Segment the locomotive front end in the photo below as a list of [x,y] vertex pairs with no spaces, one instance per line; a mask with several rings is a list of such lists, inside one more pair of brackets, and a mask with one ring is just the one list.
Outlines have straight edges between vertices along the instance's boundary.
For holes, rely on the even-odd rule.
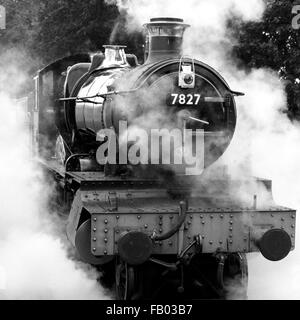
[[[182,53],[183,34],[188,25],[176,18],[154,18],[145,26],[148,31],[144,64],[129,63],[133,58],[125,54],[123,46],[107,46],[102,60],[80,79],[74,87],[71,96],[76,97],[76,101],[66,102],[66,116],[73,143],[79,156],[71,155],[67,175],[69,185],[76,190],[67,228],[68,236],[83,260],[94,265],[104,266],[116,262],[116,282],[119,289],[118,298],[133,298],[137,291],[138,281],[149,287],[159,286],[156,278],[162,274],[161,268],[177,273],[177,289],[180,294],[189,286],[208,287],[220,297],[224,291],[224,283],[229,279],[239,278],[241,285],[245,285],[247,278],[247,253],[259,251],[268,259],[273,261],[282,260],[295,246],[295,211],[278,206],[273,201],[270,181],[251,178],[248,182],[234,180],[225,173],[220,179],[204,172],[223,155],[232,140],[237,120],[235,97],[243,94],[232,90],[218,72],[204,63]],[[269,200],[260,202],[255,194],[249,194],[250,202],[238,199],[240,188],[248,183],[267,193]],[[94,164],[92,169],[84,170],[83,160],[92,159]],[[187,284],[185,278],[188,273],[193,274],[191,284]],[[149,270],[149,283],[140,274]]]

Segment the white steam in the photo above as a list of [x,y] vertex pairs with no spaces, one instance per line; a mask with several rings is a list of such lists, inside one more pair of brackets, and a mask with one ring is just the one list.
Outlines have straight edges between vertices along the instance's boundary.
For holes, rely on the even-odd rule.
[[[70,257],[64,236],[59,234],[58,230],[63,228],[54,224],[55,213],[47,211],[47,198],[52,190],[38,168],[32,160],[28,144],[28,136],[24,126],[25,110],[17,109],[15,102],[4,91],[0,91],[0,112],[2,121],[0,127],[0,148],[1,152],[0,161],[0,291],[0,299],[105,299],[105,294],[97,282],[98,274],[92,268],[77,262]],[[1,69],[1,74],[15,74],[14,70]],[[18,82],[24,79],[26,78],[20,75]]]
[[[170,0],[164,1],[154,0],[107,0],[108,3],[117,3],[121,11],[126,11],[128,15],[128,30],[135,29],[143,23],[148,22],[151,17],[177,17],[182,18],[193,26],[187,31],[184,46],[184,53],[189,54],[217,69],[228,82],[233,90],[245,92],[247,96],[237,98],[238,120],[237,130],[231,145],[221,160],[229,165],[231,173],[240,176],[243,172],[247,174],[272,179],[274,198],[278,204],[288,206],[296,209],[300,207],[300,129],[298,124],[293,124],[283,112],[286,108],[286,98],[283,85],[274,71],[263,69],[255,69],[248,73],[238,69],[235,62],[229,57],[234,41],[226,31],[226,21],[234,14],[239,16],[245,21],[257,21],[262,17],[266,3],[262,0],[251,0],[247,1],[235,0]],[[281,262],[269,262],[259,254],[248,254],[249,264],[249,286],[248,295],[250,299],[300,299],[300,246],[298,235],[296,241],[296,250]],[[258,203],[262,200],[258,193]]]

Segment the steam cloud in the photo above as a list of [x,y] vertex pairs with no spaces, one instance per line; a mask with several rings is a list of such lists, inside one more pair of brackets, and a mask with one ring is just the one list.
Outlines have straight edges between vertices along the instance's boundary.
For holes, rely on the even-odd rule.
[[[186,22],[191,24],[192,28],[187,31],[184,46],[184,52],[210,65],[219,71],[229,83],[231,89],[247,93],[245,97],[237,98],[238,124],[234,138],[229,148],[219,162],[229,165],[230,173],[234,176],[240,177],[245,174],[272,179],[274,199],[278,204],[298,209],[300,208],[300,150],[299,146],[300,136],[299,125],[290,121],[285,114],[286,106],[286,98],[283,84],[275,72],[265,69],[254,69],[249,73],[239,69],[234,61],[229,57],[234,41],[226,31],[226,21],[233,15],[238,15],[245,21],[261,19],[265,8],[265,2],[261,0],[242,1],[238,0],[169,0],[165,1],[127,0],[106,0],[109,4],[113,3],[117,4],[120,10],[127,13],[128,19],[128,31],[138,29],[152,17],[162,17],[167,16],[184,18]],[[253,299],[300,299],[300,260],[299,237],[296,236],[296,250],[281,262],[269,262],[259,254],[249,254],[249,279],[248,298]],[[258,206],[264,200],[258,193]],[[246,196],[241,192],[240,197]]]
[[1,82],[0,99],[0,110],[2,122],[0,129],[0,147],[1,151],[0,166],[0,299],[105,299],[107,296],[97,282],[98,273],[90,267],[75,261],[70,253],[61,231],[63,222],[58,219],[54,212],[49,212],[47,206],[47,198],[52,191],[50,184],[46,181],[40,170],[32,160],[28,145],[29,137],[24,125],[26,118],[26,110],[21,108],[17,109],[15,101],[10,97],[11,89],[24,85],[24,79],[29,80],[12,63],[16,53],[9,52],[10,60],[7,54],[3,59],[8,62],[5,69],[1,68],[1,80],[13,79],[12,76],[18,75],[17,81]]

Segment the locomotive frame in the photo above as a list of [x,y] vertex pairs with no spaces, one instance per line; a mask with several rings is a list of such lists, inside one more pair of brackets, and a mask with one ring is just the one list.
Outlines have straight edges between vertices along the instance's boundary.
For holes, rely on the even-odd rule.
[[[245,299],[248,273],[246,253],[260,251],[266,258],[274,261],[284,258],[295,246],[295,210],[276,205],[273,200],[271,181],[249,177],[250,182],[264,187],[269,195],[268,205],[259,206],[257,195],[253,193],[253,202],[246,205],[235,200],[229,190],[238,191],[244,181],[232,180],[226,173],[220,180],[203,176],[180,176],[153,177],[120,175],[112,166],[99,166],[92,151],[97,144],[85,136],[91,132],[79,133],[75,127],[77,102],[83,112],[89,112],[85,104],[99,103],[98,99],[103,99],[110,107],[118,93],[114,87],[111,95],[101,94],[92,101],[90,97],[78,99],[81,89],[94,75],[100,79],[104,72],[124,72],[123,68],[136,71],[127,79],[127,92],[135,92],[139,81],[148,82],[151,76],[172,65],[179,67],[182,60],[181,49],[182,37],[168,38],[168,46],[164,47],[166,40],[159,37],[147,38],[148,44],[146,48],[147,62],[140,67],[134,55],[125,55],[125,66],[105,65],[105,56],[97,54],[91,59],[89,54],[81,54],[61,59],[40,70],[34,80],[34,90],[27,98],[27,107],[33,154],[49,175],[55,180],[57,187],[55,202],[67,219],[66,232],[71,243],[77,250],[81,260],[101,268],[106,282],[116,284],[116,295],[118,299],[133,299],[162,297],[175,287],[176,296],[215,298],[226,298],[228,286],[232,281],[241,289],[240,297]],[[223,78],[210,67],[201,62],[197,62],[197,70],[211,74],[224,84],[222,100],[215,98],[217,102],[227,104],[226,122],[230,129],[229,141],[232,137],[236,121],[233,115],[234,101],[233,96],[240,94],[230,90]],[[181,27],[183,31],[187,27],[181,19],[167,18],[156,18],[151,20],[150,27]],[[207,190],[208,185],[218,186],[220,192],[212,193]],[[122,46],[108,47],[113,50],[124,50]]]

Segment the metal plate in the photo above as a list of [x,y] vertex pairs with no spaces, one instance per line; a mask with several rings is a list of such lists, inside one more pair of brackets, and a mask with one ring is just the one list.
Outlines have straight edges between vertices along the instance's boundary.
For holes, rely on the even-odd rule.
[[[293,248],[294,246],[295,232],[295,211],[291,210],[281,211],[250,211],[230,212],[211,209],[201,211],[189,210],[184,226],[184,248],[198,235],[202,237],[204,253],[212,253],[217,251],[228,252],[249,252],[258,251],[254,239],[257,235],[261,235],[266,231],[273,228],[282,228],[291,236]],[[155,231],[159,234],[170,230],[176,223],[178,216],[177,212],[167,210],[148,213],[124,213],[112,214],[114,213],[100,214],[94,213],[92,216],[92,233],[91,237],[93,252],[96,255],[102,255],[106,254],[110,255],[118,253],[116,244],[122,233],[134,230],[142,231],[150,235]],[[156,243],[154,249],[154,254],[178,254],[178,234],[176,234],[168,240]]]

